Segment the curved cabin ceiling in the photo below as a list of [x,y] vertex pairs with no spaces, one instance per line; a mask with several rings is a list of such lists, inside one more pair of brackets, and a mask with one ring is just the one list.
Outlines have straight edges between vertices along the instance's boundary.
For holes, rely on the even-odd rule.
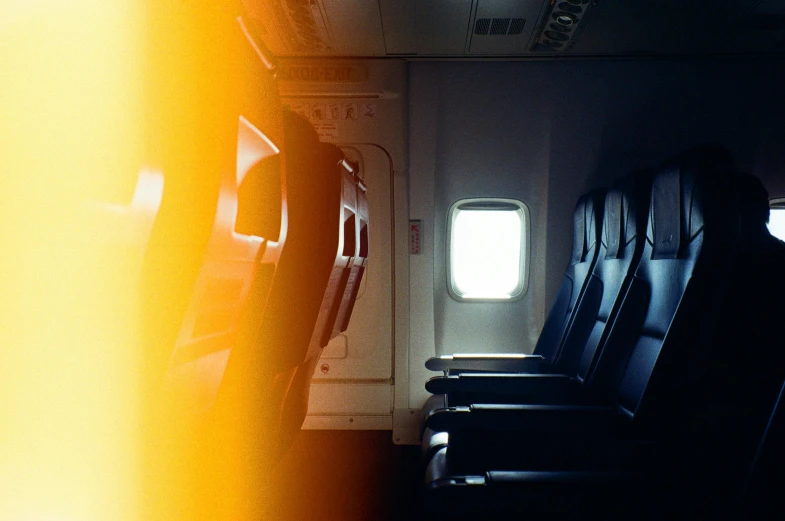
[[260,36],[277,56],[306,57],[384,57],[439,58],[592,56],[616,56],[637,55],[781,53],[785,51],[785,2],[778,0],[726,0],[720,1],[676,0],[285,0],[243,0]]

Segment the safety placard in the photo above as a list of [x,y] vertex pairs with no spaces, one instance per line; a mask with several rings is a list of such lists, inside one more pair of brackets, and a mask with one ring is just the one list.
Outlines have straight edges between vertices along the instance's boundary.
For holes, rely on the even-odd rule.
[[418,255],[421,253],[422,227],[422,220],[409,220],[409,253],[413,255]]
[[279,81],[286,82],[307,82],[330,83],[359,83],[369,80],[369,70],[359,62],[328,62],[317,64],[307,61],[284,61],[279,64],[278,77]]

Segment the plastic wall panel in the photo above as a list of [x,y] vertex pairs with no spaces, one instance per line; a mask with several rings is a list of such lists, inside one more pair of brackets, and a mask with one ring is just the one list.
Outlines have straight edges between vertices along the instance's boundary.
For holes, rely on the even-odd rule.
[[416,53],[416,19],[415,0],[379,0],[379,6],[382,17],[386,54],[411,54]]
[[385,42],[383,37],[382,22],[379,6],[375,1],[339,0],[323,0],[322,5],[326,14],[334,44],[334,54],[348,56],[377,56],[385,53]]
[[417,53],[421,54],[440,55],[457,55],[464,54],[466,45],[468,28],[471,20],[471,14],[473,5],[472,0],[416,0]]

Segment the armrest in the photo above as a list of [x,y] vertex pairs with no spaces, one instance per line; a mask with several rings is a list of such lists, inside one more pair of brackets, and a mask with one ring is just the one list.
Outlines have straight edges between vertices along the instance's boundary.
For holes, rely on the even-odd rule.
[[580,486],[615,485],[629,484],[630,479],[640,479],[642,475],[638,472],[621,470],[617,471],[594,472],[586,471],[487,471],[486,476],[489,481],[496,484],[512,484],[535,483],[541,485],[545,484],[564,485],[568,484]]
[[511,354],[457,354],[429,358],[425,364],[426,368],[433,371],[475,371],[521,373],[537,373],[545,360],[541,355]]
[[[630,471],[595,472],[589,471],[504,471],[492,470],[479,475],[453,475],[441,476],[432,471],[430,475],[426,476],[426,488],[433,489],[448,486],[478,486],[501,485],[519,485],[538,486],[538,493],[547,486],[554,486],[558,492],[564,494],[564,486],[568,485],[579,486],[618,485],[629,484],[629,479],[636,480],[641,479],[641,473]],[[520,504],[520,496],[517,496],[518,501]]]
[[610,434],[629,427],[629,422],[612,407],[576,405],[505,405],[497,404],[479,405],[475,404],[468,407],[449,407],[433,411],[426,420],[426,426],[435,431],[445,431],[450,432],[466,430],[481,431],[499,431],[521,433],[531,432],[535,433],[592,432],[598,434]]
[[494,513],[501,512],[506,520],[510,513],[519,513],[528,517],[541,517],[552,518],[554,513],[559,514],[572,513],[575,518],[585,517],[588,511],[598,518],[626,518],[630,511],[629,506],[639,504],[642,498],[639,493],[651,493],[650,488],[642,487],[645,478],[644,473],[620,469],[599,471],[581,470],[506,470],[481,467],[457,470],[448,461],[448,452],[444,449],[434,455],[426,470],[424,499],[426,507],[443,516],[444,512],[462,515],[470,514],[480,518],[494,518]]
[[429,379],[425,386],[426,390],[433,394],[447,394],[455,392],[476,393],[492,393],[538,397],[553,396],[563,396],[565,400],[570,388],[571,377],[564,375],[540,374],[479,373],[470,373],[461,375],[447,376],[439,376]]

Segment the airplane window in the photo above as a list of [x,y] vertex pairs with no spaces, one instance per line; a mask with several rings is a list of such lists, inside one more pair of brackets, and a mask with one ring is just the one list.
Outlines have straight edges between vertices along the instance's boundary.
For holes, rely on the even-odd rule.
[[450,211],[449,230],[449,289],[452,296],[459,300],[511,300],[522,296],[525,289],[526,245],[528,224],[526,206],[519,201],[503,199],[471,199],[459,201],[453,205]]
[[772,205],[768,227],[771,234],[782,240],[785,240],[785,199],[780,199],[772,201]]

